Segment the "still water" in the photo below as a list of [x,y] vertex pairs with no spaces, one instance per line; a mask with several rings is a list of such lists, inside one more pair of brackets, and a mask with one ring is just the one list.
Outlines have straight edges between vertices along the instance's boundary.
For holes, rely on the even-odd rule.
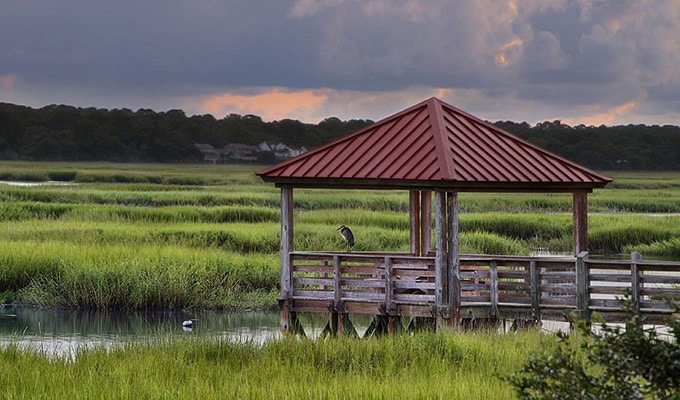
[[[183,311],[127,312],[39,309],[27,307],[0,306],[0,348],[12,344],[28,351],[42,352],[49,356],[75,358],[79,350],[91,348],[111,348],[133,342],[154,343],[170,337],[199,336],[235,342],[261,344],[280,337],[278,311],[249,311],[245,312],[207,311],[187,312]],[[326,316],[319,314],[304,314],[299,316],[307,336],[311,338],[319,337],[326,322]],[[364,336],[372,317],[365,315],[352,315],[351,319],[359,336]],[[541,325],[544,332],[569,331],[569,324],[564,321],[551,321],[544,320]],[[657,334],[668,337],[669,333],[667,326],[644,326],[657,330]],[[504,322],[499,328],[499,332],[508,332],[511,323]],[[193,320],[193,325],[190,329],[183,326],[183,321]]]
[[[74,356],[78,349],[115,346],[134,341],[151,341],[173,336],[192,335],[201,335],[234,341],[262,343],[273,338],[279,337],[279,312],[263,311],[233,312],[221,311],[206,311],[188,312],[184,311],[128,312],[39,309],[27,307],[0,306],[0,346],[5,346],[11,343],[23,348],[44,352],[50,355]],[[193,320],[193,326],[189,328],[183,326],[183,321]]]
[[[198,336],[236,342],[260,344],[281,337],[278,311],[199,311],[193,312],[181,311],[129,312],[41,309],[26,307],[0,305],[0,348],[12,344],[24,349],[41,352],[51,356],[75,357],[79,349],[111,347],[133,342],[149,343],[171,337]],[[305,314],[299,316],[307,337],[316,338],[320,336],[327,321],[327,316],[320,314]],[[371,315],[352,315],[351,319],[357,332],[360,336],[364,335],[371,321]],[[193,321],[191,329],[183,326],[184,321]]]

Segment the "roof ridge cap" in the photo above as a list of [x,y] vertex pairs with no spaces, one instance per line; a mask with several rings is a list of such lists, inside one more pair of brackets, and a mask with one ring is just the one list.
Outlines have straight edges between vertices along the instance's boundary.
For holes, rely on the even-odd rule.
[[436,152],[440,167],[440,175],[443,180],[454,180],[454,165],[453,160],[447,149],[443,130],[445,130],[442,106],[441,101],[433,97],[427,101],[427,106],[430,117],[434,119],[432,122],[432,130],[431,130]]

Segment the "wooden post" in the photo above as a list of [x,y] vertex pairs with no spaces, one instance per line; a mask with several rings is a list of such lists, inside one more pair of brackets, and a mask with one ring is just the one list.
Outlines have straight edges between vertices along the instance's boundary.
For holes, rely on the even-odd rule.
[[422,255],[421,241],[420,237],[421,233],[420,214],[420,192],[411,190],[409,193],[410,197],[409,201],[409,205],[410,249],[411,255],[418,256]]
[[534,322],[541,320],[540,311],[540,304],[539,271],[536,264],[535,259],[530,262],[530,283],[531,291],[532,313],[532,318]]
[[292,327],[291,322],[297,318],[290,309],[289,299],[292,295],[292,274],[291,255],[293,244],[293,189],[290,187],[281,187],[281,229],[280,262],[281,267],[280,276],[280,290],[279,305],[281,314],[280,317],[280,330],[283,332],[290,332]]
[[573,214],[574,236],[574,254],[577,255],[582,252],[588,250],[587,213],[588,206],[587,205],[587,192],[583,191],[573,192]]
[[420,212],[421,218],[421,231],[420,235],[421,241],[421,255],[426,257],[432,249],[431,234],[432,236],[432,216],[431,214],[432,192],[428,191],[422,191],[420,200],[421,202]]
[[385,268],[385,312],[389,314],[393,307],[393,292],[392,269],[392,260],[390,256],[386,256],[384,260]]
[[576,294],[577,310],[579,319],[584,319],[588,322],[590,321],[589,308],[589,287],[588,270],[586,264],[586,259],[588,254],[586,251],[582,251],[577,255],[576,264]]
[[641,284],[640,285],[641,271],[639,270],[638,263],[642,260],[642,256],[639,252],[633,251],[631,254],[631,294],[634,306],[635,311],[638,312],[640,311],[640,302],[641,298],[640,294]]
[[448,285],[447,302],[449,306],[450,313],[449,318],[449,324],[454,327],[458,327],[460,323],[460,305],[461,301],[460,278],[459,247],[459,243],[458,192],[448,192],[447,197],[448,235],[447,280]]
[[334,301],[335,305],[334,307],[336,311],[340,311],[337,309],[342,301],[341,282],[341,273],[340,258],[338,254],[333,255],[334,277],[333,276],[334,288]]
[[445,223],[446,219],[445,212],[446,196],[446,192],[435,192],[435,245],[436,249],[435,266],[435,295],[436,325],[438,329],[443,323],[442,318],[448,318],[448,309],[445,313],[444,293],[446,293],[447,282],[446,281],[446,259],[447,261],[446,250]]
[[394,334],[398,331],[397,325],[399,317],[394,313],[396,307],[393,302],[393,291],[392,268],[392,258],[388,256],[384,257],[385,271],[385,304],[384,308],[386,315],[386,329],[388,334]]
[[490,293],[491,313],[493,318],[500,318],[499,314],[498,305],[499,301],[498,282],[498,270],[496,261],[491,261],[489,265],[490,277]]
[[334,277],[333,275],[334,296],[333,307],[331,311],[331,331],[334,336],[339,332],[343,332],[343,316],[342,303],[341,280],[341,273],[340,258],[337,254],[333,255]]
[[392,335],[396,334],[399,330],[400,316],[390,315],[388,316],[387,317],[387,333],[391,335]]

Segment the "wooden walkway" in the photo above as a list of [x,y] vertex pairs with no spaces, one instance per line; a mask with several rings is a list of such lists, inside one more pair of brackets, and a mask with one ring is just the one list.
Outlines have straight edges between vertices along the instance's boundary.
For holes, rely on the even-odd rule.
[[[680,262],[643,261],[638,253],[633,253],[630,260],[607,260],[589,259],[585,251],[577,257],[524,257],[493,255],[460,255],[457,269],[451,272],[437,271],[435,257],[415,257],[407,254],[308,252],[290,252],[290,273],[282,277],[282,291],[279,301],[281,312],[281,330],[292,332],[302,332],[297,313],[328,313],[329,319],[326,330],[332,334],[352,331],[349,314],[367,314],[376,316],[367,333],[395,332],[404,324],[417,324],[436,327],[505,320],[536,322],[543,319],[565,321],[573,311],[581,318],[589,318],[592,312],[598,312],[609,322],[623,321],[625,316],[620,298],[630,293],[639,311],[647,316],[650,323],[662,324],[672,312],[665,298],[680,299]],[[451,282],[453,291],[446,287],[446,282]]]

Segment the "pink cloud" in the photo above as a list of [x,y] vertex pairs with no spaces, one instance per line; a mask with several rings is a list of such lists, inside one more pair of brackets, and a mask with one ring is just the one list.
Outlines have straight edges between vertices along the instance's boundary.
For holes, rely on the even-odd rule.
[[285,91],[279,88],[272,88],[263,92],[251,95],[226,93],[209,95],[199,99],[201,113],[209,113],[217,117],[227,115],[231,113],[242,114],[252,114],[260,116],[265,120],[295,119],[306,120],[316,117],[320,108],[326,103],[328,96],[320,90]]
[[0,87],[8,89],[10,88],[17,82],[18,78],[16,75],[12,74],[7,74],[5,75],[0,75]]
[[589,115],[587,114],[577,118],[564,118],[563,122],[570,125],[577,125],[582,124],[590,126],[609,125],[607,126],[616,125],[617,121],[617,118],[628,113],[632,110],[636,108],[637,104],[634,100],[629,102],[619,105],[603,112],[597,112]]

